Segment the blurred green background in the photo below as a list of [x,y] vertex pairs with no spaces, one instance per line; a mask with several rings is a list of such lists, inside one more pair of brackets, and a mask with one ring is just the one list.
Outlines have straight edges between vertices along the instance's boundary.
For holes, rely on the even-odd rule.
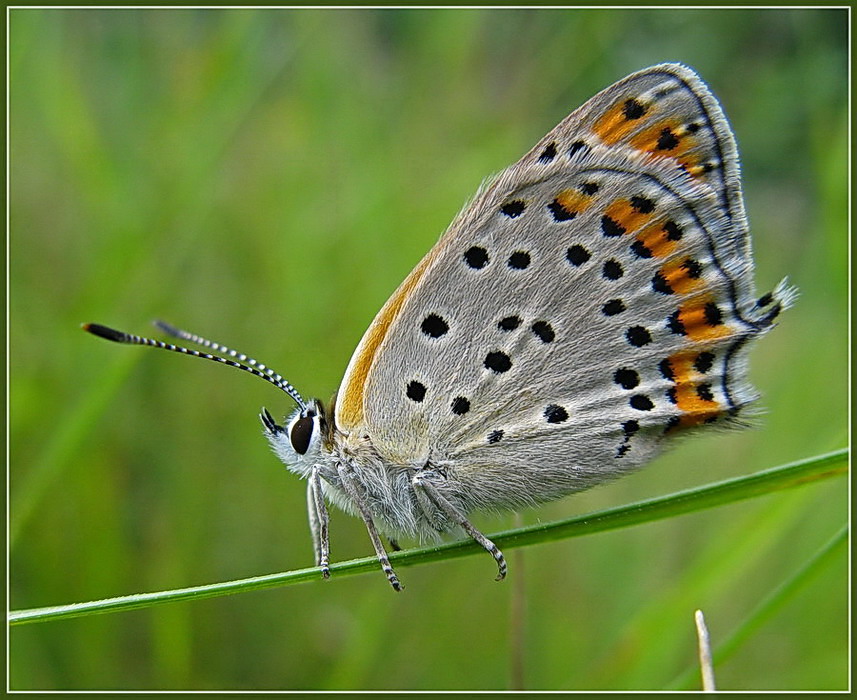
[[[146,335],[157,316],[252,354],[284,374],[307,396],[329,398],[371,317],[488,175],[515,161],[561,118],[601,88],[633,71],[667,59],[693,65],[720,97],[740,142],[760,291],[787,275],[802,290],[799,302],[754,352],[752,374],[767,410],[757,430],[707,435],[683,442],[648,468],[619,482],[523,514],[523,522],[549,521],[747,473],[841,447],[847,441],[847,14],[836,10],[17,10],[10,15],[11,146],[11,608],[18,609],[209,583],[308,566],[312,561],[303,487],[270,453],[256,415],[263,404],[279,416],[292,408],[282,394],[242,373],[149,350],[112,346],[79,331],[80,322],[96,321]],[[843,478],[664,522],[531,548],[510,558],[510,579],[499,585],[486,555],[400,570],[406,592],[393,594],[380,573],[144,610],[13,628],[9,639],[12,689],[501,689],[509,687],[512,648],[522,658],[527,689],[658,689],[695,665],[694,608],[704,609],[715,646],[744,622],[760,602],[804,565],[847,519],[847,482]],[[724,689],[841,689],[847,686],[847,560],[843,551],[715,671]],[[372,553],[361,522],[337,512],[331,517],[334,561]],[[526,605],[522,632],[509,621],[516,589]],[[488,533],[513,525],[511,516],[475,518]]]

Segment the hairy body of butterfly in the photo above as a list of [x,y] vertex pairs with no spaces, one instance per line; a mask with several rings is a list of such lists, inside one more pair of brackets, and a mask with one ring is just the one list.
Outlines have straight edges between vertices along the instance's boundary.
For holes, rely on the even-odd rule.
[[308,481],[308,510],[318,566],[329,575],[328,501],[363,519],[391,585],[400,588],[378,533],[426,538],[462,529],[495,557],[501,579],[507,571],[503,555],[466,517],[477,509],[513,509],[555,499],[616,477],[648,462],[678,434],[710,424],[731,425],[756,396],[748,381],[746,355],[750,341],[765,333],[795,295],[785,284],[756,299],[749,235],[743,206],[736,144],[718,102],[692,70],[677,64],[663,64],[635,73],[601,92],[561,122],[526,155],[481,190],[380,311],[356,349],[329,412],[317,400],[306,402],[280,376],[227,348],[164,325],[166,331],[237,357],[251,366],[91,325],[89,330],[112,340],[157,345],[248,369],[286,390],[300,406],[282,427],[264,410],[261,418],[273,449],[289,469]]

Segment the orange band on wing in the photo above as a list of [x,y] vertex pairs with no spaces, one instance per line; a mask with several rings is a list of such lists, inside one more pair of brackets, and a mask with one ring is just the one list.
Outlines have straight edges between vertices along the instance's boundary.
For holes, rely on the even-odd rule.
[[653,217],[653,205],[650,200],[640,197],[638,198],[616,200],[605,210],[605,214],[612,222],[625,231],[634,231]]
[[664,258],[670,255],[674,250],[680,237],[680,233],[677,237],[675,232],[679,230],[677,225],[671,221],[660,220],[644,228],[636,237],[640,244],[655,258]]
[[725,412],[723,407],[713,396],[709,385],[703,381],[699,381],[702,376],[694,369],[694,361],[699,352],[694,351],[674,354],[668,358],[675,384],[674,396],[676,405],[684,415],[680,416],[678,426],[689,427],[712,421]]
[[733,330],[723,321],[721,309],[713,302],[703,297],[692,302],[682,305],[677,312],[677,319],[688,338],[694,341],[706,341],[724,337],[731,334]]
[[692,177],[696,178],[700,178],[710,172],[713,168],[708,164],[697,159],[688,157],[686,158],[678,158],[679,162]]
[[567,189],[556,195],[555,202],[564,210],[570,214],[578,214],[586,210],[594,201],[592,196],[576,189]]
[[364,415],[363,405],[365,384],[378,348],[408,297],[437,253],[438,247],[435,247],[425,256],[388,300],[372,322],[361,340],[350,361],[337,396],[335,420],[337,427],[345,431],[353,430],[362,423]]
[[685,154],[696,146],[697,141],[687,129],[676,120],[663,120],[643,130],[630,139],[630,145],[638,150],[664,156],[677,158]]
[[704,281],[701,277],[701,270],[697,262],[690,258],[681,258],[664,263],[659,272],[669,289],[678,294],[684,295],[694,291],[703,285]]
[[594,124],[593,130],[603,142],[609,145],[615,144],[636,128],[641,125],[640,119],[647,115],[652,110],[652,106],[633,99],[621,100],[603,114]]

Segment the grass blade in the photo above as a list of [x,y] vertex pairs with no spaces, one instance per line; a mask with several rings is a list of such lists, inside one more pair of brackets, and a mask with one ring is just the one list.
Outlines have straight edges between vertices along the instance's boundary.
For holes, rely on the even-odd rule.
[[[645,523],[743,500],[844,475],[847,471],[848,449],[833,452],[740,477],[628,505],[545,524],[530,525],[492,535],[491,539],[501,548],[508,549],[564,539]],[[139,609],[176,601],[207,598],[322,579],[316,567],[173,590],[137,594],[88,602],[12,611],[7,621],[13,625],[77,617],[114,611]],[[392,553],[390,563],[400,567],[467,556],[481,552],[482,548],[468,540]],[[331,564],[330,570],[332,579],[376,570],[378,566],[374,556]]]
[[[823,570],[826,566],[848,541],[848,528],[846,524],[832,538],[821,547],[817,553],[796,572],[773,591],[752,611],[744,622],[722,643],[718,646],[713,655],[713,665],[721,665],[734,655],[739,648],[768,620],[819,573]],[[694,688],[695,669],[690,669],[669,684],[666,688],[686,690]]]

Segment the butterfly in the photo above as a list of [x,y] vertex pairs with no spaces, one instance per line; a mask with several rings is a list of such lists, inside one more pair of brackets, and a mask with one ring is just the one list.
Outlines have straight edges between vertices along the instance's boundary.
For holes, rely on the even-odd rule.
[[472,511],[518,509],[550,501],[620,476],[649,462],[679,435],[711,425],[740,426],[739,415],[758,398],[747,377],[747,350],[797,294],[784,280],[772,291],[757,298],[735,139],[717,99],[691,68],[670,62],[638,71],[603,90],[565,118],[519,161],[485,184],[377,314],[352,356],[339,389],[331,401],[304,400],[291,384],[267,367],[220,344],[159,322],[166,333],[205,346],[219,356],[86,323],[84,329],[112,341],[161,347],[235,366],[264,378],[288,393],[298,406],[281,426],[265,408],[260,415],[268,442],[287,468],[307,481],[309,518],[317,567],[329,577],[328,502],[363,520],[381,567],[394,590],[402,589],[380,534],[430,540],[444,533],[463,531],[493,556],[501,580],[508,570],[502,551],[468,520]]

